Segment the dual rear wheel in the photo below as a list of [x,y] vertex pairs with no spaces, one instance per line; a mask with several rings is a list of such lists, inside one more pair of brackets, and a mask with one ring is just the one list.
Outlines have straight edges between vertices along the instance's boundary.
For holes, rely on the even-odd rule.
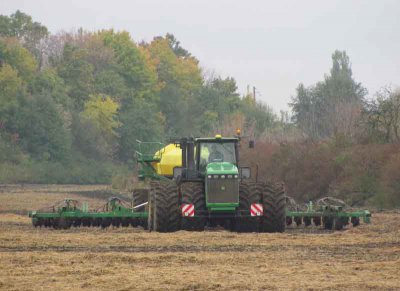
[[[180,188],[181,196],[180,198],[178,187],[174,181],[152,181],[149,196],[149,203],[148,207],[149,211],[148,225],[150,230],[161,232],[173,232],[181,229],[192,231],[203,231],[206,224],[206,213],[205,192],[203,183],[199,182],[188,182],[182,183]],[[258,183],[247,181],[242,181],[239,186],[239,210],[237,216],[232,221],[232,225],[231,229],[240,232],[285,232],[286,216],[285,209],[286,201],[283,186],[266,183]],[[194,217],[186,217],[182,220],[181,204],[193,204],[195,211]],[[263,208],[263,216],[258,216],[250,217],[250,208],[252,204],[261,204]]]
[[[243,217],[237,217],[236,222],[236,231],[241,232],[264,232],[268,233],[281,232],[285,232],[286,220],[286,199],[283,185],[264,182],[246,182],[248,181],[240,183],[239,191],[239,212],[247,214]],[[249,211],[252,204],[257,204],[262,206],[263,210],[263,214],[260,216],[249,217]]]

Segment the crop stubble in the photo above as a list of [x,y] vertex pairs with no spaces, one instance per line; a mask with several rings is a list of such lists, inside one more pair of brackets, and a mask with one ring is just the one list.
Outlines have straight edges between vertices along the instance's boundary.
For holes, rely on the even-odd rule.
[[66,197],[79,198],[97,206],[103,202],[104,194],[100,199],[90,193],[107,190],[107,186],[2,186],[0,192],[2,202],[0,209],[0,289],[7,290],[116,290],[148,289],[197,290],[209,289],[234,290],[294,290],[347,289],[352,290],[375,289],[400,290],[400,213],[373,213],[373,224],[336,232],[327,232],[316,229],[289,229],[285,234],[239,234],[222,231],[190,232],[181,231],[170,234],[149,233],[139,229],[128,228],[100,229],[86,228],[63,230],[33,228],[25,214],[26,210],[39,208]]

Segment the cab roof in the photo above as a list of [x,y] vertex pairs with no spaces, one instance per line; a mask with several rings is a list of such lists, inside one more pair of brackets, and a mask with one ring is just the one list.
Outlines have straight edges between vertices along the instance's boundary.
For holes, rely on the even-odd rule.
[[238,142],[239,140],[239,138],[235,137],[205,137],[201,138],[195,138],[195,141],[198,142]]

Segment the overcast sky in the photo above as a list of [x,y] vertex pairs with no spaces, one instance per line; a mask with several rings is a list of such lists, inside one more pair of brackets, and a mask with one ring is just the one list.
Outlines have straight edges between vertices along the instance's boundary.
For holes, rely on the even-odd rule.
[[32,16],[34,20],[42,23],[53,33],[63,30],[69,31],[81,27],[88,30],[110,28],[129,31],[135,41],[145,40],[149,41],[155,36],[169,32],[174,34],[184,47],[200,60],[201,66],[206,70],[212,70],[223,77],[230,76],[235,78],[242,93],[246,92],[247,85],[255,86],[260,94],[256,97],[272,106],[275,110],[288,109],[288,103],[295,92],[297,85],[301,82],[308,86],[323,79],[324,74],[329,72],[331,64],[331,55],[335,49],[346,50],[352,63],[353,73],[356,80],[364,84],[371,96],[384,85],[400,86],[400,1],[352,1],[348,0],[338,1],[265,1],[228,1],[208,0],[198,1],[158,0],[128,1],[74,0],[63,1],[49,0],[0,0],[0,14],[9,15],[18,9]]

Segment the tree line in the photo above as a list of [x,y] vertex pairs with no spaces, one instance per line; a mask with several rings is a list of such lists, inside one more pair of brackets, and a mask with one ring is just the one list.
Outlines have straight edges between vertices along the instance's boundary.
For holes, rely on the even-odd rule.
[[257,102],[250,96],[240,96],[235,80],[229,77],[225,78],[204,72],[195,56],[188,52],[172,34],[154,37],[150,42],[136,42],[127,31],[102,30],[91,32],[80,29],[75,32],[51,34],[43,24],[36,22],[28,15],[18,10],[10,16],[0,15],[0,162],[3,166],[0,176],[3,181],[94,183],[108,182],[117,169],[133,167],[133,162],[136,140],[163,141],[176,137],[208,135],[217,132],[234,132],[225,124],[246,128],[255,136],[261,136],[279,120],[267,105]]

